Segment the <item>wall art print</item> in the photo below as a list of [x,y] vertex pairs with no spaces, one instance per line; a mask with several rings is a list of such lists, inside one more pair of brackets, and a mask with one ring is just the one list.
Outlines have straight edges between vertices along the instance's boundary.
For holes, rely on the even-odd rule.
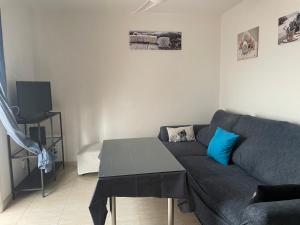
[[283,17],[279,18],[278,23],[278,43],[279,45],[286,44],[300,40],[300,11],[298,11],[296,12]]
[[257,28],[254,28],[245,32],[238,34],[237,52],[237,56],[238,60],[244,60],[246,59],[258,57],[259,37],[259,27],[255,27]]
[[182,48],[182,33],[180,32],[162,32],[142,31],[130,31],[129,34],[129,41],[130,49],[135,50],[181,50]]

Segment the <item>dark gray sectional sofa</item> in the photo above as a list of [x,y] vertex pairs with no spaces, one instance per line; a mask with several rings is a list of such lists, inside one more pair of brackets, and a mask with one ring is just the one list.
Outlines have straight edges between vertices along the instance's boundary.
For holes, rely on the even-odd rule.
[[[181,163],[186,169],[188,173],[188,181],[193,203],[195,207],[194,211],[202,225],[300,225],[300,199],[285,201],[256,203],[250,205],[249,202],[255,192],[258,185],[265,184],[269,185],[292,184],[300,184],[300,126],[290,123],[257,118],[245,115],[238,115],[220,110],[215,113],[210,125],[205,126],[199,125],[194,125],[194,129],[197,142],[193,142],[169,143],[166,127],[161,127],[160,131],[159,138]],[[207,156],[207,146],[217,127],[219,127],[237,133],[242,137],[232,155],[232,163],[228,166],[224,166],[216,162]]]

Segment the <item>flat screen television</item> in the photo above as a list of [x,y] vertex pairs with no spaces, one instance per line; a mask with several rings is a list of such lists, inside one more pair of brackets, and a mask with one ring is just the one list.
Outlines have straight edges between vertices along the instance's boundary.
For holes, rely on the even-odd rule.
[[16,84],[18,105],[19,109],[19,113],[18,117],[25,119],[30,119],[35,118],[41,116],[46,113],[50,112],[52,110],[52,106],[51,87],[50,82],[41,82],[21,81],[17,81]]

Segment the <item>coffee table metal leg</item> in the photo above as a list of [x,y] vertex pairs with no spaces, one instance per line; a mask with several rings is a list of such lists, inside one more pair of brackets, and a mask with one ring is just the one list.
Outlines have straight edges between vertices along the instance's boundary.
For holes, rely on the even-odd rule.
[[168,198],[168,225],[174,225],[174,199],[170,198]]
[[112,225],[116,225],[116,197],[111,197],[111,205],[112,203],[111,208],[111,213],[112,221]]

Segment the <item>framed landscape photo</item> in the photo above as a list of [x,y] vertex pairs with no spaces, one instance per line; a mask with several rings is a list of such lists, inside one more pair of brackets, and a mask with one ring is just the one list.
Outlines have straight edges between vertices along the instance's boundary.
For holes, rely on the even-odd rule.
[[182,33],[180,32],[165,32],[143,31],[129,31],[129,41],[130,49],[135,50],[181,50],[182,48]]
[[237,51],[237,56],[238,60],[243,60],[251,58],[255,58],[258,57],[259,37],[259,27],[255,27],[257,28],[254,28],[245,32],[238,34]]
[[286,44],[300,40],[300,11],[296,11],[298,12],[295,12],[286,16],[280,17],[278,21],[278,43],[279,45]]

